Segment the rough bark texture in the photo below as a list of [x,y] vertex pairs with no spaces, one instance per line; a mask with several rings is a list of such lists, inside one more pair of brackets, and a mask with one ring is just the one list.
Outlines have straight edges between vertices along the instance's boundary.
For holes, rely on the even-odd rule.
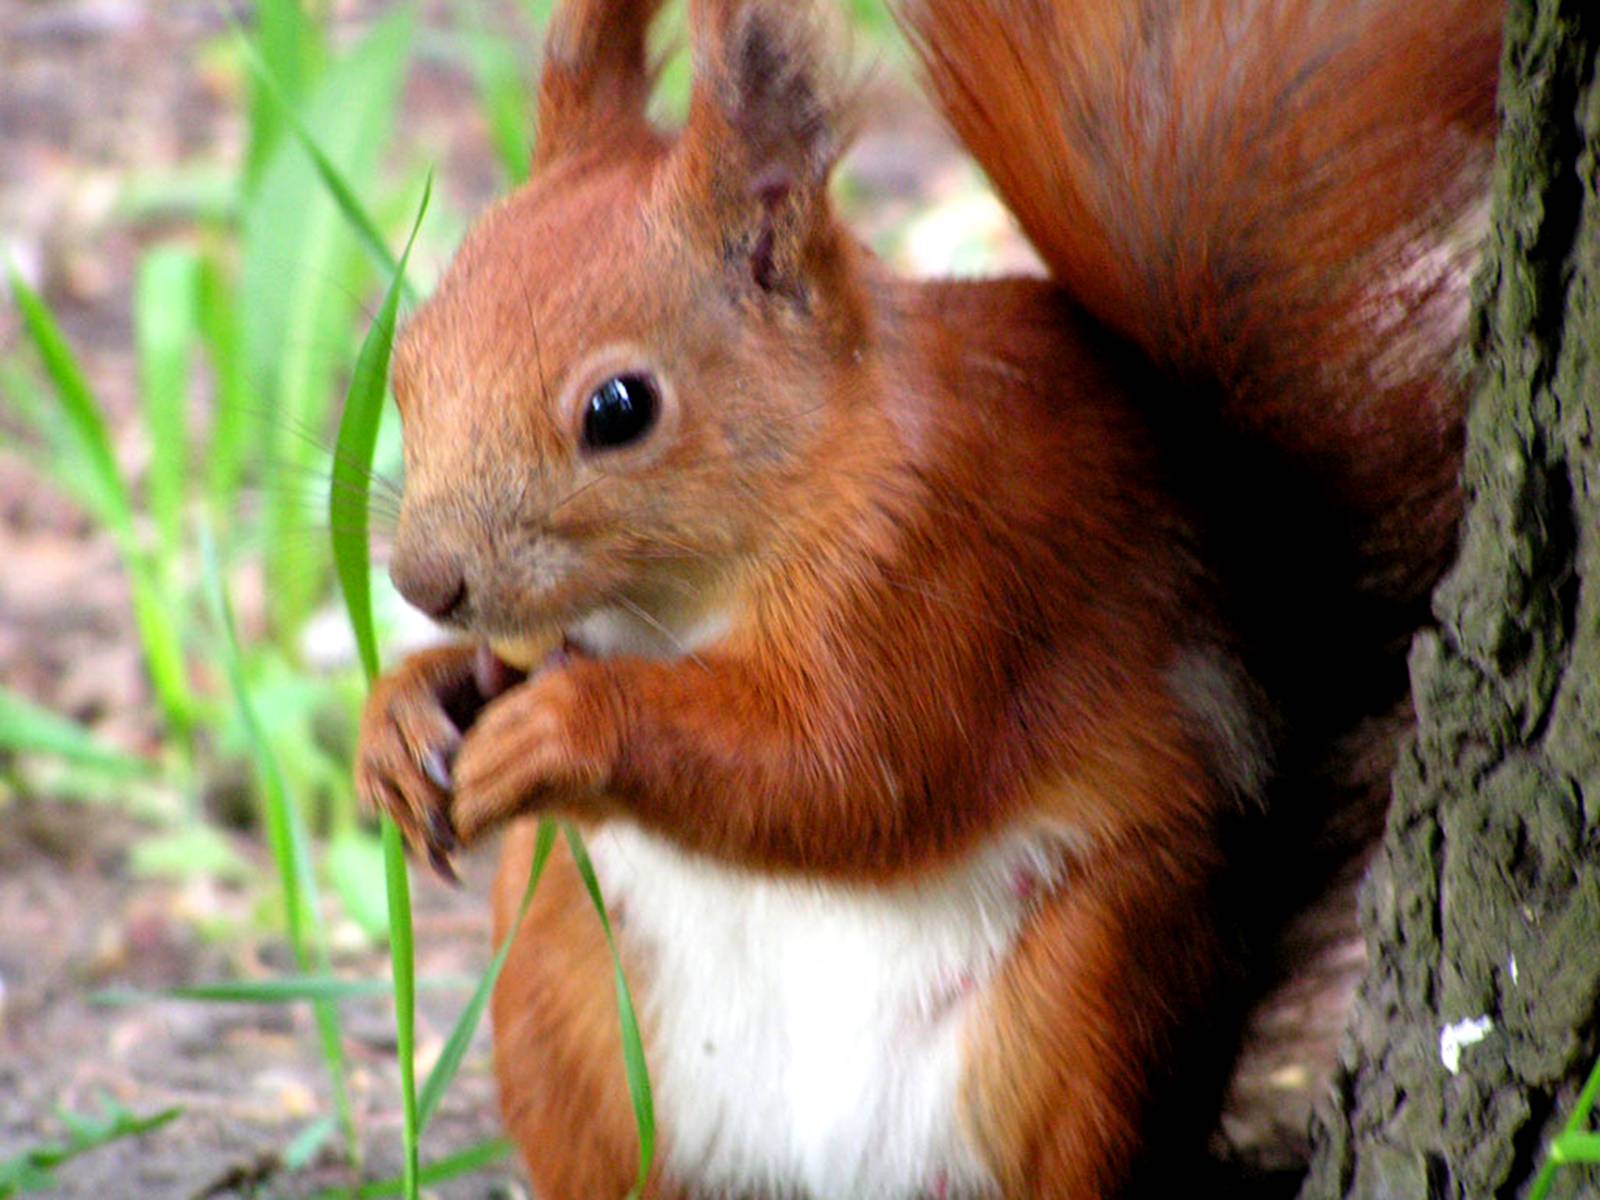
[[[1303,1200],[1357,1197],[1483,1200],[1524,1195],[1547,1139],[1563,1125],[1600,1044],[1600,194],[1600,4],[1595,0],[1513,0],[1500,90],[1504,117],[1486,264],[1479,278],[1473,341],[1482,380],[1471,417],[1465,477],[1469,505],[1459,563],[1434,599],[1439,628],[1417,639],[1410,662],[1418,733],[1398,765],[1388,833],[1362,900],[1362,919],[1372,954],[1336,1079],[1338,1093],[1315,1122],[1316,1155]],[[1600,1168],[1568,1168],[1557,1181],[1556,1196],[1600,1196]],[[1440,1041],[1450,1026],[1468,1034],[1452,1074]]]

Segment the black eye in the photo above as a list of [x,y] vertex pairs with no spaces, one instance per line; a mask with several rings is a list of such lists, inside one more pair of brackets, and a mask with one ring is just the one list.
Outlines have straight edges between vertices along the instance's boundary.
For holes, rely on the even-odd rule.
[[608,379],[588,399],[584,412],[583,443],[591,450],[618,448],[633,443],[650,431],[658,416],[659,398],[655,384],[645,376],[625,373]]

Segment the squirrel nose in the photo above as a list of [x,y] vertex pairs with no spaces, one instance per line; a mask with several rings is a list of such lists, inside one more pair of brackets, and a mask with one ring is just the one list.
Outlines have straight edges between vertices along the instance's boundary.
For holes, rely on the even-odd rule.
[[408,602],[428,616],[437,619],[445,618],[458,608],[467,596],[467,584],[462,566],[457,556],[436,547],[422,548],[398,547],[390,568],[391,578],[397,589]]

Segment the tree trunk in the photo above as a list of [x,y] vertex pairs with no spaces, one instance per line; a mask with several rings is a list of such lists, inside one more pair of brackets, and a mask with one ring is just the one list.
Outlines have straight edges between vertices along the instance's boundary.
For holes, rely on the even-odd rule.
[[[1524,1195],[1550,1138],[1565,1123],[1600,1045],[1600,298],[1600,1],[1512,0],[1502,67],[1502,123],[1489,242],[1477,289],[1472,341],[1482,381],[1471,413],[1465,479],[1468,506],[1459,563],[1434,597],[1439,627],[1417,638],[1410,661],[1418,730],[1397,767],[1389,826],[1361,903],[1371,957],[1335,1078],[1337,1094],[1314,1123],[1315,1157],[1302,1200],[1354,1197],[1483,1200]],[[1600,1168],[1568,1167],[1558,1177],[1555,1196],[1600,1196]]]

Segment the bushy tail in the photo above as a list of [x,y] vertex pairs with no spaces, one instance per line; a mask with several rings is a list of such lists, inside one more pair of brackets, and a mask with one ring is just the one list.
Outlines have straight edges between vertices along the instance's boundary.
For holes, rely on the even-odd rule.
[[1467,283],[1492,145],[1501,2],[1493,0],[899,0],[900,15],[946,117],[994,183],[1059,282],[1087,308],[1182,380],[1220,384],[1225,418],[1239,430],[1269,439],[1350,511],[1366,517],[1363,552],[1386,591],[1417,594],[1434,578],[1452,544],[1462,387],[1453,360],[1467,312]]

